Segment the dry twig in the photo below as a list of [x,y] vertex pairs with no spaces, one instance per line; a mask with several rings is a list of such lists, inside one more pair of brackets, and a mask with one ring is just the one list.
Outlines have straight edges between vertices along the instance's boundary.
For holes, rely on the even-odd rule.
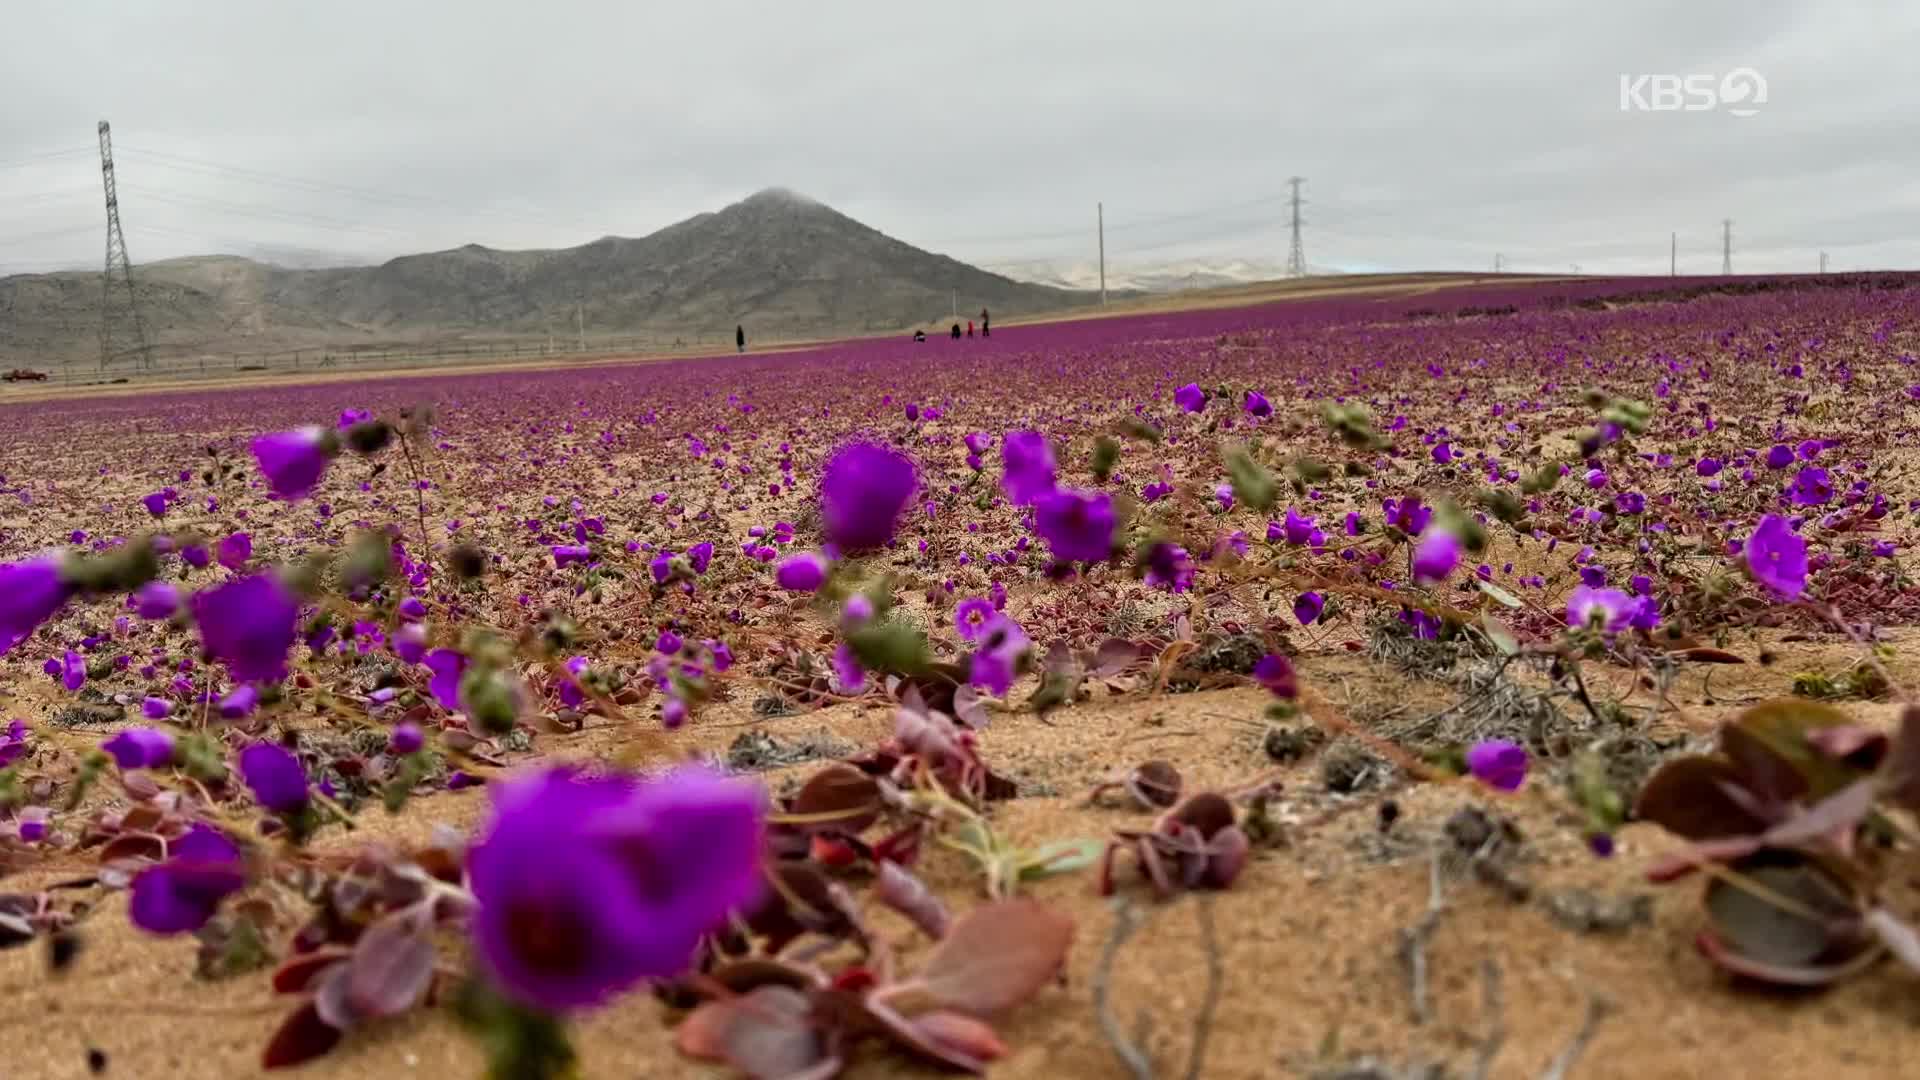
[[1446,909],[1440,856],[1437,852],[1429,862],[1429,893],[1428,906],[1419,920],[1411,927],[1400,931],[1399,954],[1407,968],[1414,1025],[1424,1024],[1429,1017],[1427,976],[1428,972],[1427,945]]
[[1581,1025],[1572,1038],[1541,1075],[1541,1080],[1565,1080],[1584,1053],[1600,1024],[1617,1010],[1617,1006],[1609,999],[1597,994],[1591,994],[1588,999],[1585,1013]]

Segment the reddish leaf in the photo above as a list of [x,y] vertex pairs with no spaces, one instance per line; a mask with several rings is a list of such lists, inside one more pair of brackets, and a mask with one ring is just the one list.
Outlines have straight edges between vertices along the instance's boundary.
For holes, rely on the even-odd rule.
[[1840,833],[1848,833],[1859,824],[1871,808],[1877,795],[1876,781],[1870,777],[1855,783],[1808,809],[1769,829],[1763,839],[1769,845],[1787,847]]
[[1732,974],[1777,986],[1815,988],[1832,985],[1864,970],[1879,958],[1876,950],[1868,950],[1838,964],[1822,965],[1770,963],[1754,959],[1733,951],[1712,932],[1703,930],[1696,937],[1696,947],[1713,963]]
[[1686,876],[1707,863],[1729,863],[1755,853],[1763,846],[1759,836],[1738,836],[1705,840],[1663,857],[1646,871],[1648,881],[1655,884],[1666,884]]
[[884,904],[905,916],[929,937],[938,940],[946,936],[950,921],[949,913],[939,898],[929,890],[921,880],[903,867],[891,862],[881,862],[879,866],[875,894]]
[[1118,638],[1109,638],[1100,645],[1094,657],[1091,671],[1095,676],[1105,677],[1120,674],[1137,663],[1144,657],[1146,650],[1133,642]]
[[722,1016],[725,1021],[719,1034],[720,1054],[736,1068],[755,1077],[786,1078],[813,1069],[829,1059],[824,1039],[811,1023],[812,1006],[807,995],[784,986],[764,986],[729,1002],[733,1007]]
[[1920,936],[1910,924],[1898,918],[1884,908],[1876,908],[1865,916],[1865,924],[1886,948],[1911,969],[1920,973]]
[[1852,768],[1866,772],[1876,770],[1885,758],[1890,747],[1890,741],[1884,731],[1863,725],[1823,728],[1809,732],[1807,737],[1810,744],[1827,756]]
[[310,1002],[299,1007],[285,1019],[268,1044],[263,1054],[262,1064],[265,1069],[285,1068],[298,1065],[326,1054],[341,1040],[342,1032],[322,1021],[314,1003]]
[[123,833],[104,845],[97,856],[98,862],[105,863],[126,859],[143,858],[157,860],[164,858],[166,843],[160,836],[149,833]]
[[791,808],[794,814],[810,818],[833,815],[832,828],[856,834],[871,823],[879,809],[879,789],[876,781],[858,769],[842,763],[834,763],[812,776],[794,797]]
[[1718,649],[1707,647],[1696,647],[1674,651],[1667,654],[1670,659],[1698,663],[1729,664],[1745,664],[1745,660],[1737,655]]
[[356,1014],[368,1017],[389,1017],[409,1010],[423,998],[433,978],[435,952],[428,926],[415,910],[397,912],[378,921],[363,934],[352,953],[346,987],[347,1000]]
[[958,1013],[935,1010],[910,1019],[873,995],[860,1004],[858,1020],[866,1021],[863,1026],[877,1026],[899,1047],[951,1068],[977,1075],[984,1074],[987,1060],[1004,1054],[1006,1048],[993,1031],[982,1022]]
[[963,684],[955,688],[952,705],[953,714],[958,721],[970,729],[983,730],[989,725],[990,718],[980,694],[970,685]]
[[975,1016],[992,1016],[1027,1001],[1061,969],[1075,930],[1072,920],[1032,900],[1016,899],[979,906],[959,920],[927,959],[912,983],[946,1006]]
[[699,1060],[718,1062],[726,1061],[726,1035],[734,1020],[733,1013],[738,1007],[734,999],[706,1001],[692,1010],[675,1029],[676,1048],[685,1056]]
[[1730,763],[1720,758],[1695,755],[1671,759],[1645,780],[1633,810],[1637,818],[1652,821],[1681,837],[1698,841],[1758,833],[1767,825],[1726,793],[1724,785],[1739,785],[1741,775]]
[[314,997],[312,1003],[323,1022],[342,1031],[350,1030],[363,1018],[348,996],[350,981],[349,965],[337,965],[324,971],[313,983]]
[[1721,750],[1745,778],[1745,787],[1770,800],[1789,801],[1808,794],[1821,799],[1855,779],[1854,774],[1815,749],[1807,737],[1813,729],[1850,726],[1848,715],[1831,706],[1799,699],[1779,699],[1751,707],[1721,729]]
[[347,949],[323,948],[310,953],[293,956],[280,966],[272,976],[272,987],[276,993],[299,993],[307,990],[321,973],[334,964],[346,961],[348,954]]
[[1920,706],[1908,705],[1902,711],[1900,722],[1886,765],[1889,798],[1908,809],[1920,809]]

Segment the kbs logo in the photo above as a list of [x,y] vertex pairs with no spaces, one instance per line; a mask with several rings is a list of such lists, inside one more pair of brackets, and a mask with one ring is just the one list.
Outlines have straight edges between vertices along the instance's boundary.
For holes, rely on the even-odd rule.
[[1735,68],[1721,77],[1705,74],[1674,75],[1668,74],[1619,75],[1619,98],[1621,111],[1709,111],[1720,109],[1736,117],[1754,116],[1769,98],[1766,80],[1754,68]]

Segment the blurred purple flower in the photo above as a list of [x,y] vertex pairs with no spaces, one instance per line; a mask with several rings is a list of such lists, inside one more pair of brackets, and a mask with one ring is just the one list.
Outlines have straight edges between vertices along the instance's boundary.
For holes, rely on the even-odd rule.
[[134,595],[136,613],[146,620],[167,620],[179,612],[181,604],[181,596],[179,591],[172,583],[156,580],[141,586]]
[[1466,752],[1465,759],[1470,772],[1483,783],[1497,790],[1508,792],[1516,791],[1524,784],[1528,771],[1529,759],[1526,750],[1516,743],[1501,738],[1477,742]]
[[266,477],[270,491],[276,496],[291,501],[303,499],[317,486],[323,476],[335,445],[328,433],[318,427],[307,427],[291,431],[264,435],[253,439],[250,448],[262,473]]
[[277,682],[288,675],[288,655],[295,641],[298,604],[293,595],[271,574],[249,576],[195,595],[190,604],[206,652],[227,664],[236,680],[247,682]]
[[900,515],[920,485],[913,461],[891,449],[874,443],[854,443],[841,448],[826,465],[822,477],[822,508],[826,538],[845,552],[879,548],[892,539]]
[[1020,662],[1031,648],[1031,641],[1020,626],[1007,616],[997,614],[977,638],[970,662],[969,680],[972,685],[984,687],[997,696],[1004,696],[1010,690]]
[[171,763],[175,749],[173,737],[167,732],[151,727],[129,727],[102,743],[99,748],[113,757],[118,767],[124,770],[163,767]]
[[1574,590],[1569,599],[1566,611],[1566,620],[1569,626],[1577,628],[1596,628],[1608,633],[1615,633],[1627,627],[1637,607],[1636,601],[1620,590],[1582,585]]
[[1413,573],[1415,581],[1422,584],[1433,584],[1445,580],[1459,564],[1462,556],[1462,545],[1458,538],[1447,531],[1436,529],[1422,538],[1413,554]]
[[1797,505],[1808,506],[1824,505],[1832,500],[1833,488],[1828,470],[1815,466],[1807,466],[1799,469],[1792,482],[1790,492],[1792,502]]
[[493,810],[468,858],[469,885],[479,905],[470,923],[480,963],[495,987],[524,1006],[555,1013],[597,1005],[647,979],[665,979],[685,971],[702,939],[760,896],[765,796],[757,785],[688,766],[647,781],[620,775],[591,776],[558,766],[497,783],[492,787]]
[[276,813],[293,813],[302,809],[311,801],[307,777],[297,758],[289,751],[275,743],[257,742],[245,748],[239,756],[239,767],[243,778],[258,804]]
[[1805,589],[1808,566],[1806,541],[1794,533],[1790,524],[1783,516],[1769,514],[1763,517],[1745,545],[1746,562],[1750,574],[1763,585],[1789,600],[1797,599]]
[[1245,394],[1243,406],[1245,412],[1257,418],[1264,418],[1270,416],[1274,410],[1266,397],[1256,391],[1248,390]]
[[1294,666],[1286,656],[1276,653],[1267,653],[1252,667],[1251,676],[1256,682],[1275,696],[1287,700],[1292,700],[1298,696],[1298,681]]
[[59,556],[45,556],[35,559],[0,565],[0,656],[4,656],[60,610],[76,591],[64,580],[62,561]]
[[1319,592],[1307,591],[1298,596],[1293,605],[1294,614],[1302,625],[1309,625],[1315,622],[1321,617],[1325,603],[1324,598]]
[[170,935],[198,930],[213,917],[222,899],[246,886],[245,867],[238,847],[223,833],[197,822],[188,833],[171,843],[168,860],[142,870],[131,882],[130,920],[143,931],[158,935]]
[[1112,556],[1118,520],[1108,494],[1060,489],[1049,494],[1037,502],[1034,513],[1034,530],[1048,541],[1056,558],[1065,562],[1099,562]]
[[1188,552],[1184,548],[1172,543],[1161,541],[1151,545],[1144,556],[1145,580],[1148,586],[1178,594],[1191,589],[1194,580],[1195,569]]
[[1190,383],[1181,387],[1174,392],[1174,399],[1180,408],[1189,413],[1198,413],[1204,409],[1207,401],[1207,396],[1196,383]]
[[822,556],[813,552],[799,552],[784,558],[776,567],[775,580],[782,588],[799,592],[814,592],[826,582],[828,564]]
[[240,571],[252,556],[253,548],[250,534],[243,532],[237,532],[223,539],[218,546],[217,559],[221,566],[234,571]]
[[1032,431],[1010,431],[1004,436],[1001,449],[1003,464],[1002,488],[1013,505],[1030,505],[1056,488],[1056,464],[1052,449],[1042,434]]

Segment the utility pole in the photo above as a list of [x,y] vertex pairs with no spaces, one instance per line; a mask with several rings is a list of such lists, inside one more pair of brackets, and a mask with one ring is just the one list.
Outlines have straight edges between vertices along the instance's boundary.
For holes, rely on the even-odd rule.
[[124,238],[119,211],[109,122],[100,120],[97,127],[106,208],[106,243],[100,330],[101,352],[100,365],[102,370],[126,353],[138,353],[143,369],[151,369],[152,358],[131,275],[131,265]]
[[1101,303],[1104,307],[1107,303],[1106,271],[1104,249],[1104,209],[1103,202],[1096,203],[1097,220],[1099,279]]
[[1677,277],[1677,231],[1670,232],[1670,277]]
[[586,351],[586,341],[584,333],[583,306],[580,301],[576,301],[576,327],[579,352],[583,355]]
[[1305,276],[1307,272],[1301,230],[1302,223],[1300,209],[1303,201],[1300,194],[1300,187],[1305,182],[1303,178],[1295,176],[1288,179],[1291,192],[1289,200],[1291,241],[1287,265],[1287,276],[1292,277]]
[[1828,254],[1823,251],[1819,253],[1819,274],[1825,274],[1828,272]]
[[1503,269],[1503,254],[1497,252],[1494,257],[1493,273],[1497,274],[1501,273]]
[[1732,252],[1731,230],[1733,223],[1732,219],[1723,219],[1723,253],[1722,274],[1728,276],[1732,275],[1731,250]]
[[950,309],[951,317],[957,321],[957,289],[950,289]]

